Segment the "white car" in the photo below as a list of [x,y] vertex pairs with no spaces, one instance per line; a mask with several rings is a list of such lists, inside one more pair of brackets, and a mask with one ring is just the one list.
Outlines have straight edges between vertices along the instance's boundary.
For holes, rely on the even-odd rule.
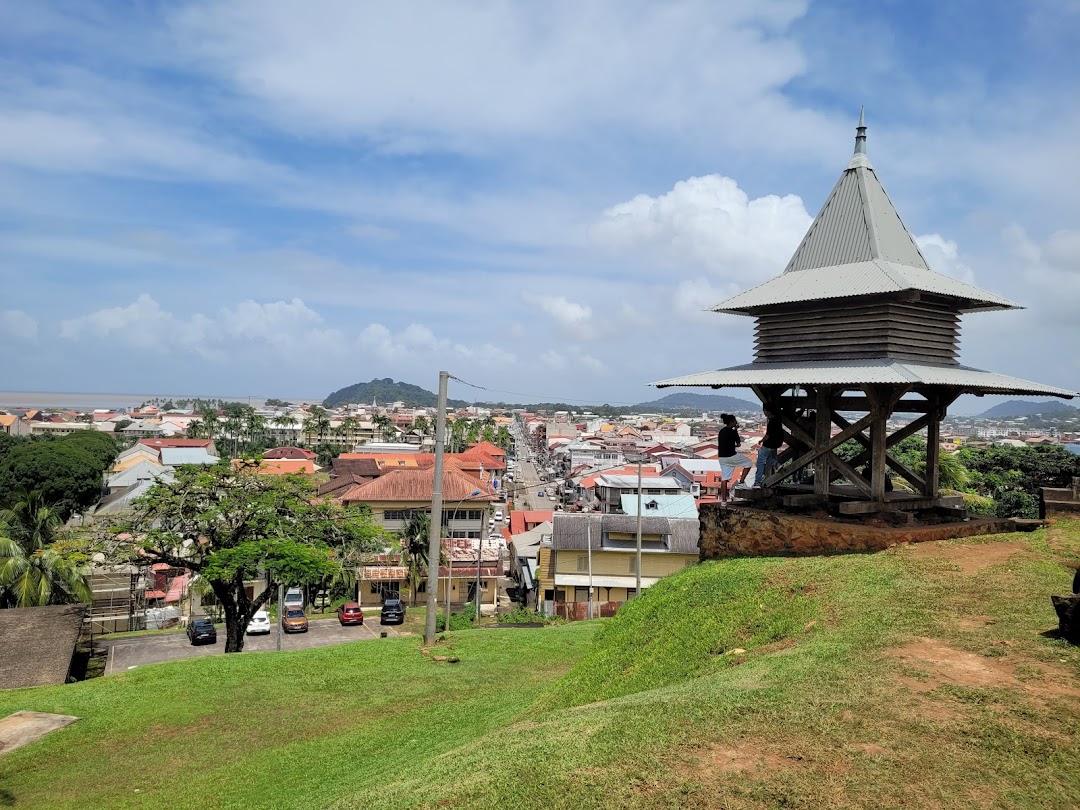
[[503,511],[499,510],[494,512],[494,520],[499,521],[503,519]]
[[289,588],[284,597],[284,605],[286,608],[291,607],[303,607],[304,601],[304,596],[302,588]]
[[549,500],[553,502],[557,501],[557,498],[554,496],[549,496]]
[[271,626],[269,614],[266,610],[259,609],[253,616],[246,628],[246,635],[270,634]]

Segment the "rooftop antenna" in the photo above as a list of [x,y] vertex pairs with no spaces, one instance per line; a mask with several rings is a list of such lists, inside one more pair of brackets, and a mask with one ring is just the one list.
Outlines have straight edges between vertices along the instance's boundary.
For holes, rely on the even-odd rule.
[[864,106],[860,106],[860,116],[857,128],[856,140],[854,154],[866,155],[866,130],[864,110]]

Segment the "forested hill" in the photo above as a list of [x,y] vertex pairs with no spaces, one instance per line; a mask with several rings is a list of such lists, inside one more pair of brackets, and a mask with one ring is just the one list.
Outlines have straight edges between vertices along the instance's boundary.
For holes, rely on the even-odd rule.
[[748,411],[760,411],[760,404],[734,397],[723,395],[704,394],[683,391],[671,393],[657,400],[636,405],[636,409],[643,411],[669,411],[680,410],[741,412]]
[[333,407],[351,403],[364,404],[371,404],[374,399],[381,406],[397,401],[403,402],[407,405],[426,407],[434,407],[437,403],[437,395],[418,386],[403,382],[395,382],[391,377],[353,384],[332,393],[324,400],[324,406]]
[[1080,409],[1074,406],[1061,401],[1051,400],[1036,402],[1017,400],[1011,400],[995,405],[982,413],[976,418],[999,419],[1011,419],[1041,415],[1045,417],[1054,416],[1075,416],[1080,414]]

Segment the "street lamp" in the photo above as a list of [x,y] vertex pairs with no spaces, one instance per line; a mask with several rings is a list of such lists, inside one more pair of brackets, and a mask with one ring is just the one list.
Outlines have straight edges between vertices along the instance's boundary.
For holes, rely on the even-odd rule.
[[[448,554],[448,570],[446,594],[446,605],[444,625],[444,632],[449,631],[450,627],[450,593],[452,581],[452,550],[453,544],[451,544],[451,550]],[[459,500],[452,511],[449,525],[452,541],[453,520],[455,522],[458,509],[464,501],[483,494],[481,489],[477,489]],[[440,526],[441,524],[441,515],[440,517]]]

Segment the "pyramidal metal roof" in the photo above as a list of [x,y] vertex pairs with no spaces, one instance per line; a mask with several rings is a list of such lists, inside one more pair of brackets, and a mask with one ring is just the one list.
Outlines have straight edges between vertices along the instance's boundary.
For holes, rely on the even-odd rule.
[[904,224],[884,189],[866,153],[866,125],[861,113],[857,130],[855,152],[835,186],[781,275],[714,306],[713,311],[749,315],[767,306],[833,298],[893,293],[908,290],[937,294],[958,300],[959,311],[1012,309],[1021,307],[1006,299],[931,270],[914,239]]

